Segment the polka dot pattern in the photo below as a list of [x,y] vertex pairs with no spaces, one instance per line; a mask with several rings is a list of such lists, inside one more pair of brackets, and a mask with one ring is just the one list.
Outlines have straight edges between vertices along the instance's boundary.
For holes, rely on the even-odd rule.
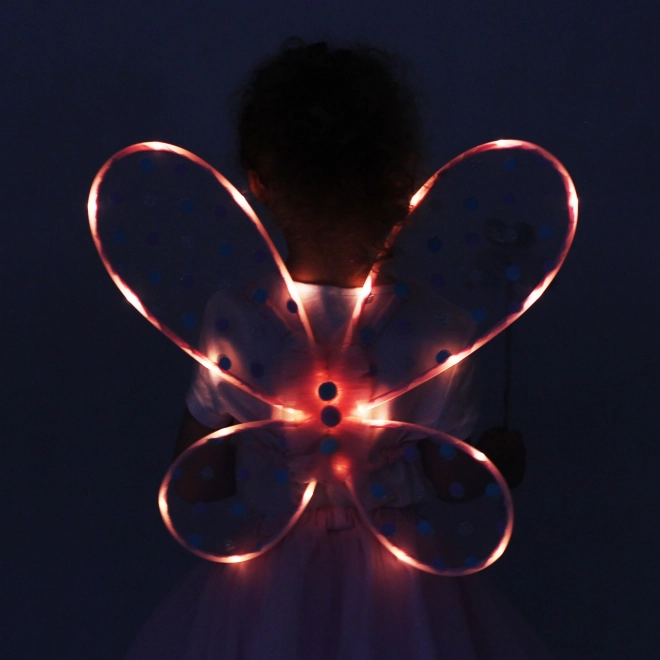
[[423,536],[428,536],[433,533],[433,527],[431,523],[427,520],[420,520],[417,524],[417,532]]
[[446,460],[451,460],[455,458],[456,454],[456,449],[452,445],[446,444],[442,444],[439,449],[439,453],[442,458]]
[[465,493],[464,487],[460,482],[455,482],[449,485],[449,491],[452,497],[459,499],[463,497]]
[[333,406],[325,406],[321,412],[321,420],[324,425],[328,427],[336,427],[341,422],[342,416],[340,411],[337,407]]
[[[523,308],[527,300],[563,257],[569,226],[563,181],[538,153],[506,148],[470,154],[452,165],[440,176],[401,230],[393,249],[391,288],[370,295],[350,345],[365,356],[358,373],[345,383],[340,372],[315,375],[293,398],[310,404],[303,412],[319,430],[304,454],[329,470],[360,455],[344,438],[353,418],[353,388],[379,392],[384,378],[394,390],[429,371],[444,367],[450,357],[467,347],[453,341],[459,332],[477,342]],[[196,351],[204,323],[217,341],[212,356],[231,384],[233,376],[257,393],[278,380],[269,360],[281,351],[310,349],[301,330],[305,315],[282,285],[270,248],[230,194],[208,170],[177,152],[142,150],[113,161],[98,190],[99,237],[110,263],[139,298],[148,315]],[[437,453],[423,454],[412,444],[377,447],[380,464],[374,464],[373,483],[361,491],[376,531],[435,570],[463,570],[482,565],[507,531],[507,496],[491,474],[459,444],[436,440]],[[241,465],[235,474],[239,495],[192,502],[186,493],[217,487],[218,456],[194,463],[182,454],[181,465],[171,476],[170,496],[186,503],[179,511],[191,518],[172,523],[186,547],[218,555],[265,547],[270,539],[254,538],[244,547],[240,531],[247,520],[287,521],[300,497],[295,472],[288,463],[298,450],[296,433],[271,433],[263,444],[279,458],[278,468],[251,472]],[[414,472],[421,459],[431,461],[441,476],[442,487],[411,485],[411,504],[390,510],[387,505],[401,496],[395,483],[378,472],[383,464]],[[263,511],[253,511],[240,493],[256,488],[273,495]],[[194,449],[193,455],[225,449],[226,437]],[[384,294],[394,297],[390,318],[380,317],[378,304]],[[223,301],[221,316],[205,315],[207,303],[216,295]],[[218,510],[236,527],[231,531],[212,527]],[[406,544],[413,536],[420,545],[412,551]],[[396,350],[383,351],[385,337]],[[271,318],[285,328],[274,332]],[[252,316],[243,318],[242,304]]]
[[318,391],[319,398],[324,401],[330,401],[336,398],[338,392],[337,387],[334,382],[325,382],[319,386]]
[[377,499],[381,499],[386,497],[386,490],[384,485],[379,483],[374,483],[371,487],[371,494],[373,498]]
[[396,533],[396,525],[391,522],[387,522],[382,525],[380,530],[381,534],[387,538],[393,537]]
[[218,253],[221,257],[226,258],[230,257],[233,252],[233,247],[229,242],[225,241],[220,244],[218,248]]
[[330,456],[336,453],[339,448],[339,444],[338,440],[332,437],[326,437],[320,444],[320,450],[322,454],[326,456]]

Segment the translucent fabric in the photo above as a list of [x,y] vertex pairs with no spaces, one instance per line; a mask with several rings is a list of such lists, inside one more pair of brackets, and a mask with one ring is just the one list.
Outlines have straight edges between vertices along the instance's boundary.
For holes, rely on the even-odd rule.
[[[160,508],[168,528],[185,547],[208,560],[231,563],[251,559],[271,548],[293,528],[319,484],[329,491],[342,492],[380,543],[403,562],[437,575],[456,576],[479,571],[500,557],[511,535],[513,516],[510,494],[501,474],[480,451],[438,430],[394,420],[386,415],[394,401],[453,367],[518,318],[539,298],[563,263],[575,231],[578,198],[564,166],[544,150],[523,141],[498,141],[472,149],[444,166],[413,196],[408,220],[394,228],[387,242],[394,254],[371,271],[358,297],[350,321],[327,342],[316,342],[297,288],[258,218],[238,191],[208,164],[185,150],[160,143],[143,143],[124,149],[107,162],[94,180],[88,205],[92,233],[104,264],[125,296],[148,320],[215,375],[219,390],[240,391],[241,396],[263,405],[264,417],[207,436],[183,453],[168,472],[161,487]],[[230,497],[208,498],[227,442],[260,459],[258,470]],[[260,349],[279,356],[280,369],[269,374],[253,351],[256,333],[261,333]],[[376,309],[369,305],[374,287],[390,287],[389,303]],[[411,497],[396,486],[404,479],[416,479],[417,489]],[[213,327],[217,341],[209,342],[200,327]]]

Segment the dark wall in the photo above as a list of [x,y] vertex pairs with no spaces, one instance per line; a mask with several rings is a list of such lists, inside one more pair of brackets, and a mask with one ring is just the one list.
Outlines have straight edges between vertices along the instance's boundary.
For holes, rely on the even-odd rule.
[[[489,572],[561,659],[652,658],[660,647],[658,627],[658,512],[656,428],[658,385],[657,311],[659,242],[657,194],[659,65],[657,3],[576,0],[351,2],[298,0],[282,4],[260,2],[22,2],[4,0],[0,6],[0,206],[2,449],[1,459],[3,636],[0,653],[5,658],[119,659],[155,605],[196,562],[167,534],[157,509],[157,489],[171,456],[192,363],[125,303],[100,264],[87,229],[86,197],[95,172],[111,154],[134,142],[155,139],[178,144],[209,160],[241,187],[245,183],[229,163],[228,95],[258,61],[288,36],[359,38],[401,53],[416,64],[419,83],[428,97],[427,117],[434,134],[434,169],[471,146],[504,136],[532,141],[555,153],[574,177],[581,203],[577,238],[556,284],[514,327],[512,423],[526,434],[529,455],[526,481],[515,493],[518,520],[510,548]],[[484,373],[484,428],[501,420],[503,342],[499,338],[481,350]]]

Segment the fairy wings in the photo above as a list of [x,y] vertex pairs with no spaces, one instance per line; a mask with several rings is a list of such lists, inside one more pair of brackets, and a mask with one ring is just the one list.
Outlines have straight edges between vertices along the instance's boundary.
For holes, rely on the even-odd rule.
[[[301,296],[263,225],[239,191],[220,173],[189,151],[162,143],[140,143],[120,151],[101,168],[92,185],[88,205],[91,232],[104,265],[128,301],[159,330],[212,373],[219,392],[263,409],[263,419],[222,429],[198,441],[177,459],[165,475],[159,494],[160,510],[168,529],[185,548],[208,560],[233,563],[259,556],[281,540],[302,515],[318,483],[344,485],[355,508],[378,540],[401,560],[429,573],[457,576],[482,570],[504,553],[513,527],[511,495],[500,473],[481,451],[441,431],[392,419],[392,408],[406,393],[439,377],[511,324],[540,297],[561,267],[573,239],[577,218],[577,197],[571,178],[558,160],[539,147],[522,141],[502,140],[472,148],[437,171],[412,198],[407,221],[393,230],[387,242],[394,256],[371,271],[357,297],[353,315],[329,347],[316,342]],[[238,495],[216,501],[194,495],[216,476],[221,446],[236,441],[261,459],[239,473]],[[430,438],[437,448],[434,483],[425,480],[414,496],[401,497],[391,476],[394,466],[420,475],[419,439]],[[369,304],[375,291],[386,292],[387,304],[377,309]],[[278,369],[267,368],[268,356],[277,356]]]

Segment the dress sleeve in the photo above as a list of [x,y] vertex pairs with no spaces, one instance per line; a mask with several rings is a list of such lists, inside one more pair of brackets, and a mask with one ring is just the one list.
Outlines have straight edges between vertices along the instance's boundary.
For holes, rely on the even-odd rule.
[[445,400],[434,428],[435,428],[461,440],[467,439],[474,431],[480,415],[481,386],[479,368],[479,354],[473,354],[453,367],[453,372]]
[[[202,365],[197,363],[190,387],[186,397],[186,404],[190,412],[197,421],[210,428],[219,429],[231,424],[232,416],[227,411],[221,397],[218,376]],[[215,316],[214,311],[216,304],[216,296],[209,301],[206,308],[200,336],[200,349],[209,356],[219,351],[213,351],[211,345],[214,341],[213,322]]]
[[202,424],[210,428],[218,429],[230,425],[232,420],[232,415],[227,412],[219,395],[217,384],[208,369],[200,365],[196,369],[186,399],[186,404],[193,417]]

